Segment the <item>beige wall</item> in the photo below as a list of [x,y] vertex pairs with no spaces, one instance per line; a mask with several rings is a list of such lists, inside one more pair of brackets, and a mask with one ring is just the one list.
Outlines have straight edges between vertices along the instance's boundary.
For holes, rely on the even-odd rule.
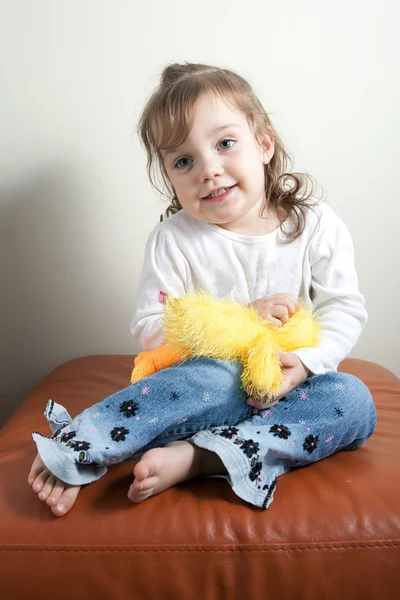
[[333,3],[314,0],[258,1],[203,0],[200,7],[180,0],[136,2],[132,0],[0,0],[0,323],[1,367],[0,416],[5,417],[49,370],[71,357],[100,353],[132,353],[138,350],[130,336],[129,327],[145,240],[163,208],[146,179],[144,154],[133,131],[141,107],[166,62],[183,60],[209,62],[235,69],[251,80],[296,160],[294,169],[307,171],[317,179],[333,208],[344,218],[353,234],[361,288],[366,297],[370,320],[353,355],[381,363],[400,375],[398,351],[399,161],[399,91],[397,25],[400,15],[396,1],[339,0]]

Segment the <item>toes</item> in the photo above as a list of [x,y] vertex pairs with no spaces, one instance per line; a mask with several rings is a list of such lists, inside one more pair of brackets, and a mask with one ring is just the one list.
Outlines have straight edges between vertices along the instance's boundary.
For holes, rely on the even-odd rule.
[[28,478],[28,482],[32,487],[33,491],[37,493],[39,498],[44,501],[50,506],[54,515],[61,516],[67,513],[73,506],[80,490],[80,486],[73,486],[66,484],[52,475],[45,466],[39,455],[38,455],[32,465]]
[[46,502],[49,506],[53,506],[56,505],[65,489],[66,484],[60,480],[57,479],[53,488],[48,496],[46,500]]
[[153,490],[148,490],[150,491],[138,493],[129,498],[131,502],[135,503],[139,503],[145,500],[150,497],[153,493]]
[[144,461],[143,459],[137,463],[134,469],[133,474],[134,472],[135,481],[137,482],[145,480],[149,475],[148,461]]
[[154,488],[150,488],[145,490],[132,489],[132,485],[128,492],[128,498],[131,502],[136,503],[138,503],[146,499],[153,494],[154,490]]
[[136,479],[133,483],[132,483],[128,491],[128,498],[133,502],[139,502],[143,500],[152,495],[158,483],[158,477],[150,477],[139,483]]
[[42,471],[46,470],[46,468],[39,455],[37,455],[31,467],[28,477],[28,481],[29,485],[32,485],[35,480]]
[[142,458],[137,464],[134,469],[134,474],[136,482],[140,482],[153,476],[157,473],[157,467],[151,460]]
[[46,468],[41,472],[40,472],[32,484],[32,488],[35,493],[39,494],[51,474]]
[[153,490],[156,486],[158,482],[158,477],[153,476],[148,478],[143,482],[138,484],[137,489],[137,491],[141,493],[144,492],[148,492],[149,490]]
[[45,501],[48,497],[51,491],[52,491],[56,481],[56,478],[52,475],[50,474],[44,484],[41,490],[38,495],[39,499]]
[[135,492],[136,488],[135,485],[136,481],[134,481],[130,486],[128,490],[128,491],[127,495],[129,500],[133,501],[134,495],[135,497]]
[[59,498],[56,505],[51,507],[53,514],[57,516],[62,516],[68,512],[73,506],[78,495],[80,490],[80,486],[67,486]]

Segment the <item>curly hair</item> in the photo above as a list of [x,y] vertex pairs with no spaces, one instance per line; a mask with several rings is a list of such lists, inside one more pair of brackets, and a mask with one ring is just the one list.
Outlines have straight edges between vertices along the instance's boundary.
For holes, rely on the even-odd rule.
[[[217,94],[230,106],[246,115],[249,125],[258,139],[267,134],[274,140],[274,153],[269,163],[265,165],[265,190],[266,200],[261,216],[267,208],[275,210],[280,220],[280,228],[285,237],[285,243],[289,243],[298,237],[304,231],[306,209],[318,203],[314,195],[317,182],[309,175],[304,173],[288,172],[288,168],[293,162],[267,113],[248,82],[234,71],[213,66],[186,62],[182,64],[176,63],[167,66],[162,72],[160,84],[150,97],[145,105],[139,121],[138,132],[146,150],[147,158],[147,169],[150,181],[154,188],[169,200],[169,205],[165,213],[167,217],[179,211],[182,207],[168,179],[162,156],[162,150],[172,149],[182,144],[188,135],[192,125],[195,105],[200,96],[211,92]],[[290,219],[293,227],[285,229],[286,218]]]

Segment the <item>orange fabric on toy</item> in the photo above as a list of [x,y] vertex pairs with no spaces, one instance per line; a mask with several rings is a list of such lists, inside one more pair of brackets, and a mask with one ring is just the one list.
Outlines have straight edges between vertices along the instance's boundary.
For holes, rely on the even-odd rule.
[[135,359],[134,364],[135,366],[131,375],[131,382],[132,384],[153,374],[161,370],[169,367],[189,357],[191,355],[188,351],[165,345],[150,351],[140,353]]

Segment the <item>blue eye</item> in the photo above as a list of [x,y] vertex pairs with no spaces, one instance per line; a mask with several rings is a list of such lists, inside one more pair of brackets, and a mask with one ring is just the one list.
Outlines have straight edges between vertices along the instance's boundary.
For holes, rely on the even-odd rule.
[[228,138],[227,139],[223,139],[219,144],[219,148],[220,146],[222,150],[226,150],[230,148],[235,144],[235,140]]
[[183,158],[179,158],[175,163],[174,168],[180,169],[184,169],[185,168],[191,164],[192,159],[191,159],[187,157],[181,157]]

